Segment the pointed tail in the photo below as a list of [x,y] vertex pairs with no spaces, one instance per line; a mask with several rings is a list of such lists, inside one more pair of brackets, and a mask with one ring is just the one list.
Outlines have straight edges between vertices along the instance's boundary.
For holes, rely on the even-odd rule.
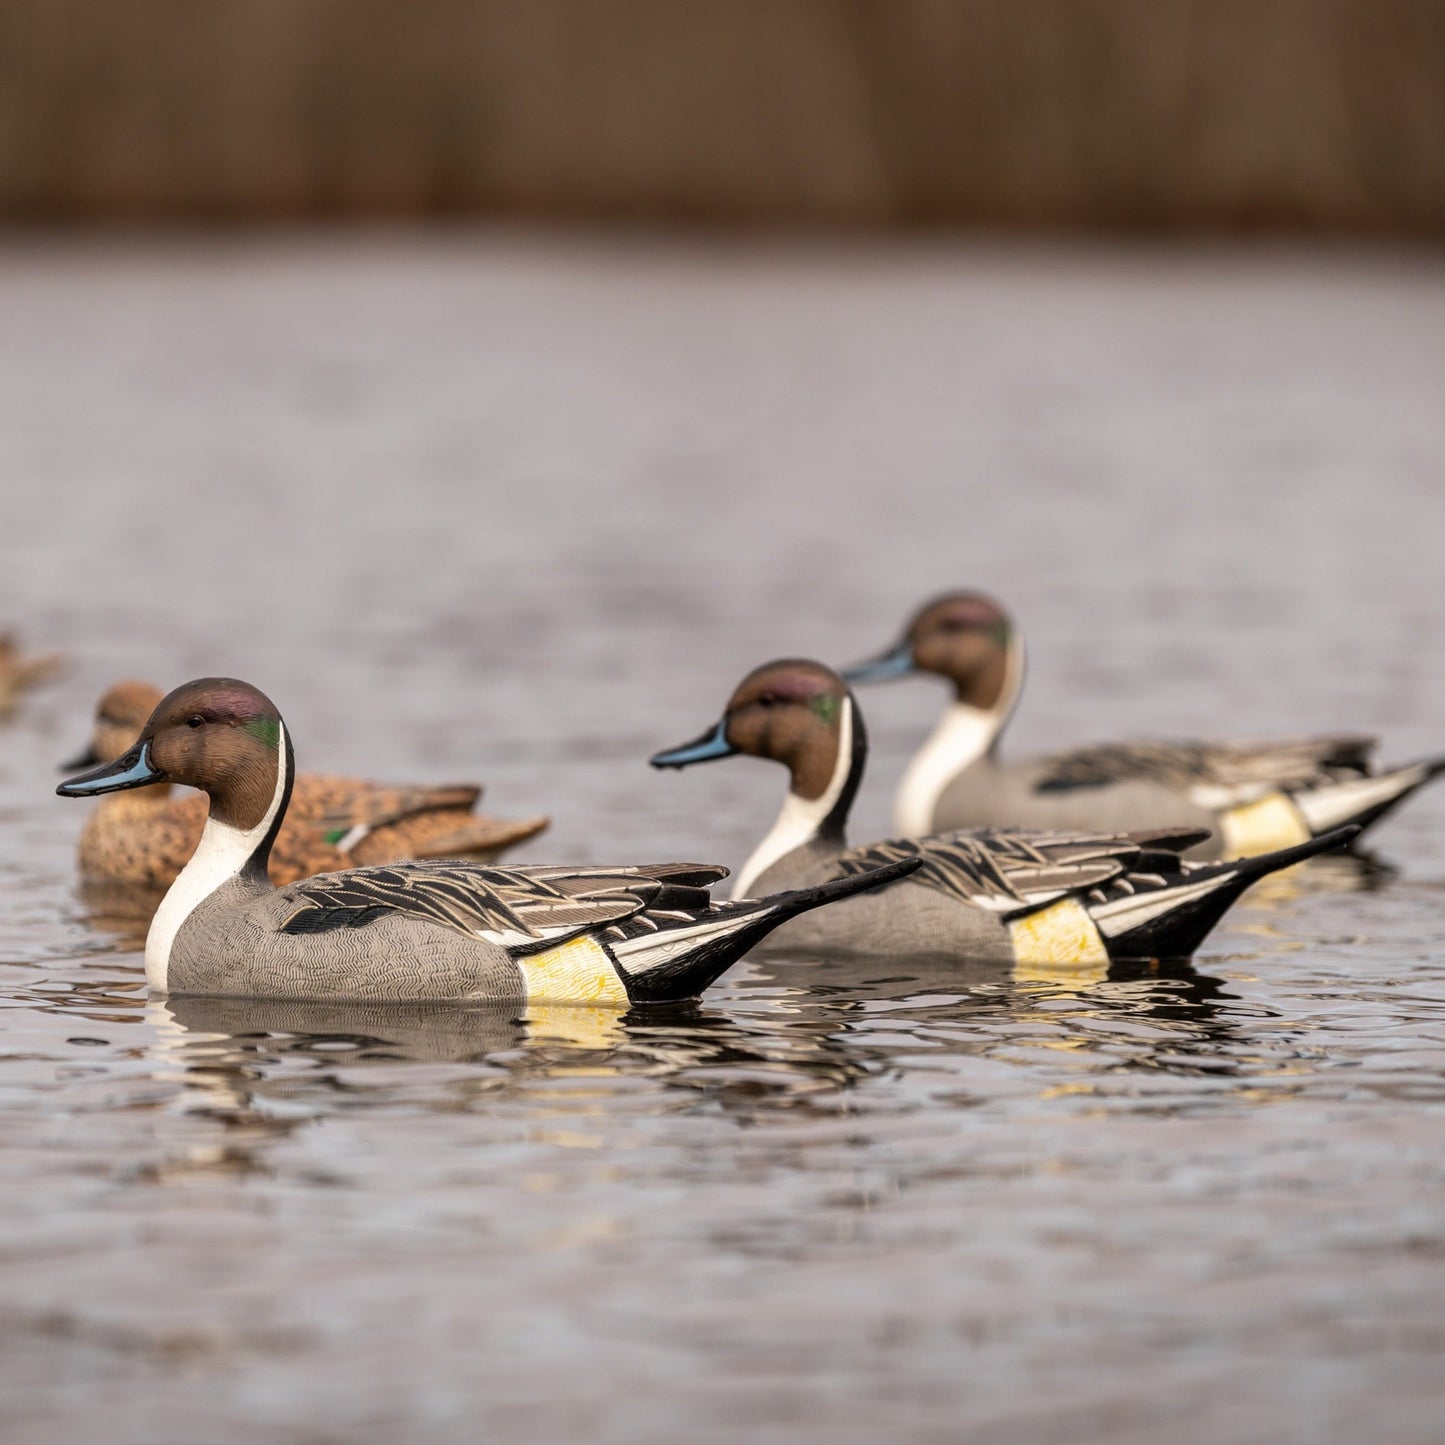
[[1445,756],[1422,760],[1382,773],[1325,784],[1317,788],[1292,794],[1291,800],[1310,829],[1317,834],[1349,823],[1364,828],[1380,820],[1423,785],[1445,771]]
[[1291,848],[1217,864],[1185,864],[1182,872],[1159,887],[1116,898],[1088,908],[1111,959],[1184,958],[1191,956],[1243,892],[1261,878],[1313,856],[1346,845],[1362,830],[1353,825],[1333,830]]
[[869,871],[832,880],[818,886],[720,905],[703,918],[609,945],[628,995],[633,1002],[675,1002],[696,997],[776,927],[805,912],[892,883],[916,871],[923,860],[908,858]]

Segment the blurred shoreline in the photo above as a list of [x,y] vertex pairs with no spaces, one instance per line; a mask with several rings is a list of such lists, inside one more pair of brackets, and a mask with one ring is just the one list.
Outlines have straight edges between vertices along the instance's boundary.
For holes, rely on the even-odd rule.
[[133,0],[125,6],[72,2],[0,8],[0,218],[63,222],[118,218],[258,219],[483,216],[744,226],[781,223],[860,228],[951,226],[1151,232],[1184,231],[1437,238],[1445,233],[1445,6],[1409,0],[1148,0],[1040,0],[1022,6],[998,0],[780,0],[752,7],[710,0],[680,8],[657,0],[533,0],[527,5],[418,0],[402,8],[375,0]]
[[1412,266],[1431,272],[1445,264],[1445,247],[1430,236],[1212,230],[1113,231],[1088,227],[1020,230],[1002,226],[847,226],[778,222],[720,227],[693,221],[569,220],[464,215],[366,218],[252,217],[226,221],[193,217],[96,217],[80,225],[60,219],[0,219],[0,256],[185,252],[207,255],[233,250],[250,255],[324,251],[337,256],[423,251],[442,255],[475,252],[531,253],[538,257],[696,258],[709,261],[788,260],[824,265],[856,259],[908,264],[953,263],[960,259],[1035,266],[1120,263],[1134,270],[1156,258],[1162,263],[1245,261],[1294,268],[1316,264]]

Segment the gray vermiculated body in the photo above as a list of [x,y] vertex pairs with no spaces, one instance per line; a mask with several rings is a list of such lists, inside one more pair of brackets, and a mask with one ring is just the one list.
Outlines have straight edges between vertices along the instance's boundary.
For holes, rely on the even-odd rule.
[[[992,912],[968,905],[933,888],[905,879],[876,891],[839,902],[796,918],[775,929],[754,951],[774,954],[825,953],[857,956],[943,958],[960,955],[1008,964],[1015,960],[1009,929]],[[816,843],[793,850],[761,874],[754,887],[760,893],[814,886],[839,874],[837,850]]]
[[1002,763],[985,758],[954,779],[942,792],[936,806],[933,827],[936,832],[985,826],[1115,832],[1197,827],[1211,829],[1212,837],[1183,854],[1192,859],[1219,859],[1222,855],[1217,813],[1156,782],[1140,779],[1038,792],[1038,783],[1054,766],[1047,760]]
[[312,999],[398,1001],[491,999],[521,1001],[526,995],[520,970],[504,947],[404,914],[382,916],[359,928],[341,927],[317,933],[287,934],[279,930],[299,905],[286,889],[273,891],[233,878],[200,903],[181,926],[172,945],[167,984],[169,993]]

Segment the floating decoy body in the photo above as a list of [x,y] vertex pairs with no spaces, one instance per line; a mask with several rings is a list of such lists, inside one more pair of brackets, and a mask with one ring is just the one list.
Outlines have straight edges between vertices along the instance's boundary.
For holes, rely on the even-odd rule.
[[785,660],[760,667],[740,684],[718,726],[693,743],[657,754],[653,766],[679,767],[740,753],[779,761],[790,771],[790,789],[775,825],[738,874],[739,890],[809,887],[907,856],[924,860],[915,875],[775,931],[769,948],[911,958],[963,955],[1006,963],[1096,963],[1135,958],[1189,956],[1250,882],[1347,839],[1350,830],[1256,859],[1216,864],[1185,862],[1180,853],[1204,839],[1202,830],[1175,828],[1126,832],[988,829],[895,839],[850,849],[846,841],[846,820],[865,767],[867,746],[863,720],[852,695],[839,675],[815,661]]
[[919,866],[909,859],[861,876],[772,898],[714,906],[707,891],[727,870],[704,865],[490,867],[458,861],[414,862],[325,874],[277,889],[267,874],[268,858],[286,814],[295,776],[291,741],[276,707],[252,685],[213,677],[184,685],[160,701],[133,746],[117,759],[59,785],[62,796],[89,796],[174,781],[206,793],[210,807],[198,847],[156,910],[146,940],[146,978],[158,993],[403,1001],[485,999],[622,1005],[694,997],[780,921],[887,881]]
[[58,654],[28,656],[23,653],[16,633],[4,629],[0,634],[0,718],[9,717],[14,711],[22,694],[54,676],[63,668],[64,659]]
[[916,613],[899,644],[880,657],[846,670],[844,676],[854,685],[931,672],[951,682],[955,697],[905,772],[895,800],[894,826],[911,835],[964,827],[1004,825],[1043,828],[1137,829],[1199,827],[1211,830],[1211,839],[1191,850],[1191,857],[1234,858],[1295,846],[1345,825],[1362,828],[1377,821],[1445,767],[1445,759],[1425,760],[1377,773],[1372,766],[1373,737],[1349,734],[1262,742],[1124,742],[1012,762],[999,757],[999,741],[1019,699],[1024,679],[1024,644],[1007,613],[983,593],[957,592],[935,599]]
[[[271,853],[270,875],[278,885],[322,872],[410,858],[465,858],[492,862],[507,849],[545,830],[547,818],[507,819],[472,812],[482,790],[475,785],[394,787],[341,776],[302,773],[296,778],[287,815]],[[90,881],[161,888],[170,886],[194,853],[207,819],[206,799],[198,792],[177,792],[163,784],[103,798],[87,817],[77,849],[80,874]],[[132,679],[111,686],[98,705],[90,748],[65,766],[67,771],[116,759],[131,748],[161,697],[159,688]]]

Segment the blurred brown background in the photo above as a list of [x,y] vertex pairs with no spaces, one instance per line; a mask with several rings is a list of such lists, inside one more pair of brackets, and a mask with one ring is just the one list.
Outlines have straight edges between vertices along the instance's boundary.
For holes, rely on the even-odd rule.
[[0,0],[0,212],[13,219],[502,214],[797,223],[980,223],[1025,227],[1271,229],[1421,236],[1445,230],[1445,4],[1424,0],[496,0]]

